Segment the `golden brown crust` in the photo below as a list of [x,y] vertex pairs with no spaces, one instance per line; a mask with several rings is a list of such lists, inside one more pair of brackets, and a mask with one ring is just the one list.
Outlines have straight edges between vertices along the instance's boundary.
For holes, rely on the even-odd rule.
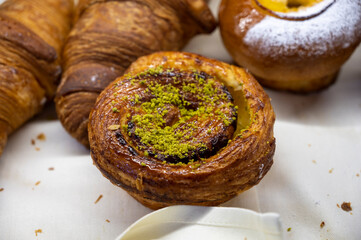
[[[268,96],[250,74],[243,69],[214,60],[208,59],[195,54],[172,52],[161,52],[140,58],[130,66],[126,75],[117,79],[101,93],[90,116],[89,125],[89,137],[92,157],[95,164],[105,176],[114,184],[121,187],[141,203],[150,208],[155,209],[176,204],[203,205],[207,206],[220,204],[255,185],[260,181],[272,165],[275,146],[275,140],[273,136],[273,127],[275,116]],[[203,72],[219,80],[226,86],[233,97],[238,109],[237,127],[230,142],[215,154],[205,159],[195,167],[191,164],[164,164],[155,157],[145,155],[137,147],[132,145],[131,141],[123,132],[118,139],[116,132],[109,127],[120,123],[125,109],[119,107],[119,112],[113,109],[113,98],[125,99],[119,92],[132,91],[129,84],[117,90],[117,86],[123,83],[128,76],[134,76],[157,66],[161,66],[165,69],[174,69],[183,72],[192,71]]]
[[70,29],[73,12],[74,1],[66,0],[48,0],[44,1],[40,4],[34,4],[34,1],[30,0],[6,0],[1,6],[1,13],[17,21],[36,34],[48,44],[55,49],[56,53],[60,53],[65,39]]
[[[27,51],[36,58],[50,62],[55,61],[56,57],[57,58],[55,49],[49,45],[42,39],[32,31],[22,24],[6,16],[1,16],[0,19],[1,22],[0,27],[0,34],[1,38],[20,46],[22,48]],[[25,41],[30,38],[30,41]]]
[[[164,0],[160,1],[150,0],[123,1],[89,0],[80,0],[78,7],[77,22],[70,34],[64,50],[64,66],[65,72],[58,90],[56,99],[58,115],[65,129],[78,140],[87,146],[87,132],[74,133],[72,120],[63,118],[68,114],[63,113],[65,105],[60,106],[58,99],[74,92],[88,92],[99,93],[112,81],[118,76],[122,75],[125,69],[138,57],[162,50],[180,50],[195,34],[209,32],[215,28],[215,21],[210,11],[203,0],[188,0],[174,1]],[[77,105],[82,108],[90,109],[93,105],[81,106],[75,102],[68,101],[69,108],[73,105]],[[84,112],[79,118],[88,119],[89,113]]]
[[4,146],[8,135],[30,118],[40,111],[46,100],[53,97],[59,78],[61,71],[59,55],[63,41],[70,28],[73,0],[47,0],[39,4],[33,1],[27,0],[7,0],[0,7],[0,79],[0,129],[1,133],[0,140],[0,153]]
[[60,97],[57,101],[57,107],[63,110],[58,112],[58,117],[64,120],[63,124],[67,126],[69,130],[73,137],[79,140],[82,145],[87,146],[89,145],[87,130],[88,124],[88,116],[90,111],[92,107],[95,103],[98,93],[94,92],[76,92]]
[[[208,1],[202,0],[184,0],[178,1],[160,0],[156,1],[148,0],[131,0],[133,1],[125,0],[80,0],[77,9],[77,19],[81,17],[85,10],[93,5],[101,3],[113,2],[132,2],[138,5],[142,5],[146,6],[153,11],[154,14],[165,19],[172,19],[172,15],[176,15],[184,21],[179,22],[182,24],[185,29],[189,28],[188,24],[192,23],[197,30],[197,32],[210,32],[214,30],[215,26],[215,20],[212,14],[207,5]],[[195,34],[191,31],[188,33],[190,37]]]
[[[334,82],[340,68],[351,55],[361,41],[360,27],[361,23],[361,15],[356,12],[361,10],[361,4],[353,1],[341,1],[326,5],[324,9],[316,14],[311,14],[305,18],[295,19],[280,16],[264,9],[254,0],[222,0],[219,13],[220,29],[224,44],[235,61],[241,66],[248,68],[263,85],[274,89],[305,93],[324,89]],[[353,4],[355,13],[348,12],[355,17],[348,23],[344,19],[340,19],[338,24],[331,23],[327,24],[323,18],[324,14],[330,14],[330,12],[336,12],[334,19],[340,18],[349,11],[344,9],[346,4]],[[338,26],[343,23],[346,27],[341,31]],[[262,32],[267,32],[267,35],[256,31],[260,28]],[[311,33],[306,37],[302,32]],[[338,12],[333,9],[338,8],[342,8]],[[312,31],[316,25],[318,30]],[[300,32],[296,35],[296,27]],[[282,34],[288,30],[288,35]],[[348,31],[354,28],[354,32]]]

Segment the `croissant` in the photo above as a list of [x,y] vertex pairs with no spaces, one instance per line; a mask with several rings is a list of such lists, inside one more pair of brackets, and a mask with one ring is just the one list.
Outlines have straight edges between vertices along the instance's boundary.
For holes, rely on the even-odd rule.
[[216,22],[206,3],[202,0],[136,0],[130,1],[80,0],[77,10],[77,22],[70,34],[64,50],[64,73],[57,92],[56,103],[57,114],[65,129],[75,138],[87,147],[89,145],[87,127],[89,114],[99,93],[112,81],[123,73],[128,66],[139,57],[161,50],[179,50],[195,35],[199,33],[209,33],[215,28]]
[[73,7],[73,0],[43,0],[40,5],[38,2],[29,0],[9,0],[0,5],[0,109],[0,155],[7,141],[7,136],[33,116],[40,111],[45,102],[54,96],[61,72],[60,61],[60,54],[64,40],[71,27],[71,23]]
[[97,167],[112,183],[124,189],[134,198],[149,208],[156,209],[176,204],[199,205],[217,205],[226,201],[257,184],[272,166],[275,147],[275,139],[273,135],[273,128],[275,117],[269,98],[259,84],[246,70],[215,60],[208,59],[195,54],[174,52],[161,52],[142,57],[133,63],[123,76],[118,78],[103,91],[98,98],[89,118],[89,136],[91,155]]

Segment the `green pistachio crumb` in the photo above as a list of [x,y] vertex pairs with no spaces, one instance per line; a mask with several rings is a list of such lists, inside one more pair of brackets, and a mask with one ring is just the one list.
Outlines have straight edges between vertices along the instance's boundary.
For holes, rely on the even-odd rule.
[[[173,69],[163,69],[163,66],[158,66],[146,70],[132,77],[131,83],[137,83],[144,85],[142,90],[152,98],[143,98],[141,103],[139,94],[134,94],[133,102],[137,104],[133,109],[134,113],[126,115],[128,119],[135,124],[134,133],[144,146],[151,148],[163,156],[176,156],[180,158],[189,157],[192,152],[199,148],[205,147],[205,144],[197,141],[189,141],[198,130],[198,122],[204,119],[211,118],[217,121],[219,126],[230,125],[232,117],[228,108],[233,108],[234,104],[230,102],[227,95],[221,90],[220,83],[210,77],[206,77],[195,70],[193,73],[188,73],[188,78],[179,85],[173,85],[161,80],[170,79],[165,77],[155,80],[149,76],[162,76],[162,72],[166,76],[175,70]],[[177,121],[170,126],[166,126],[167,115],[171,112],[169,107],[176,108],[179,113],[177,117]],[[197,107],[188,107],[195,102],[186,100],[186,99],[189,94],[195,95]],[[184,79],[183,75],[171,76],[173,80],[178,80],[180,76]],[[211,134],[213,129],[208,129],[206,133]],[[198,163],[193,165],[197,168],[201,165]],[[123,126],[124,132],[128,129]],[[158,154],[153,157],[158,158]],[[147,151],[144,151],[145,157]],[[131,132],[127,133],[131,136]]]
[[200,167],[201,165],[202,164],[199,163],[191,165],[192,169],[196,169]]

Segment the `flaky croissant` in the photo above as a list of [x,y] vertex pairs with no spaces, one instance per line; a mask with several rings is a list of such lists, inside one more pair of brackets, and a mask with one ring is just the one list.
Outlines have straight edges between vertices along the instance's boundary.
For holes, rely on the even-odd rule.
[[133,197],[146,206],[153,209],[179,204],[196,205],[218,205],[257,184],[272,166],[275,147],[275,139],[273,135],[273,128],[275,117],[269,98],[259,84],[246,70],[214,60],[188,53],[170,52],[161,52],[142,57],[132,64],[124,76],[118,78],[101,93],[89,118],[89,138],[92,157],[96,166],[112,183],[124,189]]
[[42,0],[40,5],[39,1],[26,0],[7,0],[0,7],[0,117],[0,155],[7,140],[7,136],[26,121],[39,112],[47,99],[51,99],[54,95],[61,71],[60,60],[60,55],[63,43],[70,29],[73,10],[73,0]]
[[107,85],[117,77],[122,75],[125,69],[138,57],[162,50],[179,50],[195,35],[199,33],[209,33],[215,28],[216,22],[204,0],[135,0],[131,1],[87,0],[80,0],[77,11],[77,22],[70,34],[64,50],[64,72],[61,83],[58,89],[56,100],[56,107],[58,116],[66,130],[79,141],[87,147],[89,143],[87,129],[88,117],[98,95]]

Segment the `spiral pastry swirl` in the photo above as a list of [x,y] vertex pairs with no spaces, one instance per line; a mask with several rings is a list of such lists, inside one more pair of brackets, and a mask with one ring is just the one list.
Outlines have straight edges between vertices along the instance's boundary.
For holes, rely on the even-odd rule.
[[173,52],[161,52],[140,58],[134,62],[123,76],[118,78],[101,93],[90,116],[89,129],[89,138],[92,157],[95,164],[110,181],[126,190],[129,194],[146,206],[155,209],[176,204],[217,205],[258,183],[271,166],[275,147],[273,132],[274,114],[268,97],[252,76],[242,69],[193,54]]

